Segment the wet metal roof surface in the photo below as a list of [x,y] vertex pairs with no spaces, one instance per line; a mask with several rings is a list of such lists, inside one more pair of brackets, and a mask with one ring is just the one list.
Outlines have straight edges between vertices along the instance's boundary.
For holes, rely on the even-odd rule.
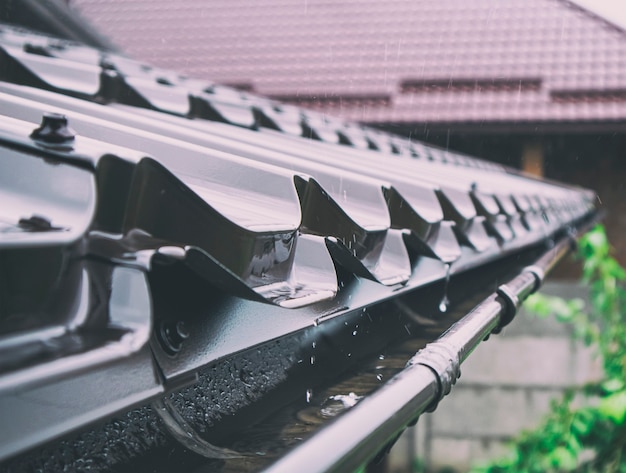
[[129,54],[158,65],[199,77],[246,88],[261,94],[322,109],[352,120],[380,123],[609,122],[626,120],[626,37],[624,31],[566,0],[464,0],[324,1],[240,0],[171,2],[166,0],[74,0],[71,4]]
[[[47,91],[0,83],[0,99],[12,118],[36,122],[47,108],[71,117],[72,127],[85,136],[128,148],[137,146],[151,158],[118,158],[132,163],[143,193],[128,188],[130,201],[120,206],[121,215],[105,229],[114,233],[140,229],[158,239],[201,254],[206,253],[236,279],[263,298],[289,305],[332,297],[337,290],[331,258],[358,274],[388,285],[405,284],[411,277],[411,250],[461,268],[539,240],[571,220],[584,216],[592,207],[592,194],[523,178],[505,168],[368,129],[197,80],[187,79],[110,53],[101,57],[89,48],[28,36],[7,29],[0,37],[0,51],[6,64],[4,80],[38,86]],[[160,194],[147,198],[156,182],[168,182],[176,195],[155,206]],[[207,232],[184,228],[177,206],[188,200],[184,211],[200,225],[206,220]],[[97,153],[86,159],[97,169],[102,158]],[[127,207],[135,207],[131,214],[135,222],[121,220]],[[156,219],[143,205],[162,209]],[[318,257],[299,258],[305,247]],[[73,225],[52,221],[69,232]],[[31,238],[42,239],[44,234],[36,232]],[[30,238],[18,232],[14,238]]]
[[[382,327],[399,325],[384,303],[439,280],[443,285],[473,269],[539,249],[561,255],[552,238],[562,238],[596,215],[594,192],[529,177],[508,168],[246,93],[69,42],[0,25],[0,263],[0,417],[11,419],[12,428],[0,431],[0,460],[140,404],[142,416],[155,416],[145,404],[164,393],[197,395],[207,417],[190,415],[205,430],[225,417],[218,403],[207,402],[207,390],[219,398],[236,373],[225,408],[230,416],[272,391],[302,360],[297,353],[315,346],[309,338],[333,326],[348,327],[341,317],[359,321],[348,332],[346,362],[367,338],[352,338],[378,304]],[[268,362],[268,349],[276,351],[271,375],[247,382],[246,371],[228,360],[240,355],[251,374]],[[144,454],[164,437],[146,435],[130,417],[126,419]],[[86,444],[103,448],[97,437],[68,447],[79,460]],[[445,288],[438,307],[435,317],[447,313],[449,302]],[[116,428],[111,444],[119,445],[125,429]],[[61,408],[51,408],[43,399],[64,399]],[[198,379],[198,371],[218,370],[219,374]],[[527,286],[535,288],[535,275],[524,275]],[[44,452],[34,462],[54,458]]]

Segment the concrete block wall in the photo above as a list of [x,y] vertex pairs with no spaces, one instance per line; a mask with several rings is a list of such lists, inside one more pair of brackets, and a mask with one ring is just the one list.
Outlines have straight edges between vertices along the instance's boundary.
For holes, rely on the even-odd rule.
[[[466,471],[470,465],[500,455],[506,451],[504,445],[521,430],[535,426],[548,411],[552,399],[558,397],[566,387],[575,386],[601,377],[601,364],[592,354],[592,350],[579,343],[572,341],[569,328],[553,320],[541,320],[522,312],[499,336],[493,336],[474,351],[462,366],[462,377],[434,413],[422,415],[416,426],[408,430],[399,440],[387,461],[387,472],[409,472],[417,455],[430,472],[448,468],[461,472]],[[566,297],[580,297],[584,291],[576,284],[564,282],[547,282],[541,292]]]

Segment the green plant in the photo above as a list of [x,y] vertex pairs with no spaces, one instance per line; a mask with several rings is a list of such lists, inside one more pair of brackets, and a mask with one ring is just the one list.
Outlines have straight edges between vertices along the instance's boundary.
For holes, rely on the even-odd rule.
[[625,286],[626,272],[610,254],[610,246],[603,227],[597,226],[580,240],[579,255],[583,261],[583,281],[589,290],[589,307],[580,299],[569,300],[537,294],[529,297],[525,306],[539,317],[555,316],[561,322],[571,324],[574,337],[593,347],[602,360],[604,377],[601,381],[566,391],[561,399],[552,403],[551,410],[536,429],[523,432],[512,442],[509,454],[488,464],[477,466],[472,470],[476,473],[535,472],[626,472],[626,290]]

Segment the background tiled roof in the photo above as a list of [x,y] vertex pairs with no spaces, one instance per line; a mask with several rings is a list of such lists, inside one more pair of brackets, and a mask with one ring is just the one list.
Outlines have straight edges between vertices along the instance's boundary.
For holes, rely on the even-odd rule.
[[131,56],[200,78],[251,88],[255,92],[326,109],[344,117],[367,122],[444,123],[615,121],[626,120],[626,35],[623,30],[564,0],[358,0],[226,0],[173,2],[169,0],[73,0],[73,5]]

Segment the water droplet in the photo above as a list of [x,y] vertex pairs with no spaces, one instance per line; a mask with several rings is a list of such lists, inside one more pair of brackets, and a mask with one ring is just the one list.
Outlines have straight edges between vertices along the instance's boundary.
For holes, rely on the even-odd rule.
[[357,331],[355,329],[352,333],[353,336],[356,336],[357,335]]
[[450,279],[451,264],[445,264],[446,273],[444,287],[444,293],[441,301],[438,308],[441,313],[445,313],[448,309],[450,302],[447,295],[449,281]]
[[319,319],[314,319],[313,324],[313,326],[317,327],[319,324]]
[[382,354],[378,356],[379,360],[383,360],[385,359],[385,355],[383,354]]
[[405,329],[410,336],[411,334],[411,332],[408,324],[404,326]]
[[351,357],[351,353],[349,353],[348,352],[347,357]]
[[313,354],[310,358],[310,364],[313,365],[315,364],[315,357]]
[[447,297],[448,296],[444,296],[440,303],[438,308],[441,313],[445,313],[448,309],[449,301]]
[[306,402],[309,403],[310,403],[313,395],[313,390],[310,388],[306,390]]
[[330,418],[334,417],[357,404],[362,398],[362,396],[358,396],[353,392],[351,392],[347,395],[340,394],[328,397],[323,403],[319,413],[324,418]]
[[383,377],[383,375],[382,374],[378,374],[377,376],[376,374],[376,377],[378,381],[382,381]]
[[314,340],[312,343],[312,348],[315,349],[316,347],[316,343]]

